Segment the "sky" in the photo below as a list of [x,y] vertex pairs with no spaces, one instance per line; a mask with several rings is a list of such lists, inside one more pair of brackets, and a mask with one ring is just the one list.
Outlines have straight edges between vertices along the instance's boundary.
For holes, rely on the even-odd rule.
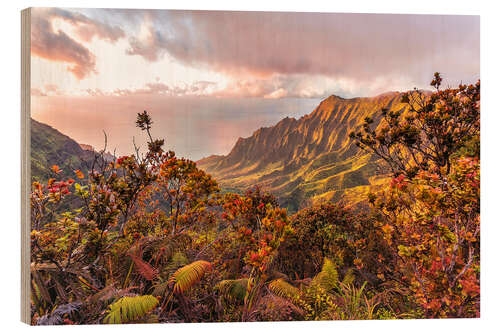
[[104,141],[103,130],[108,136],[108,149],[120,155],[133,152],[133,139],[144,148],[145,136],[133,127],[136,113],[148,110],[152,115],[154,136],[166,138],[167,148],[175,150],[177,154],[195,160],[214,154],[228,154],[239,137],[247,137],[260,127],[272,125],[287,116],[300,117],[313,111],[320,101],[332,94],[343,97],[373,96],[389,91],[405,91],[415,87],[427,90],[434,71],[442,72],[445,85],[474,82],[479,78],[479,16],[304,13],[143,10],[37,8],[32,11],[31,40],[31,95],[32,117],[54,127],[78,141],[101,149]]

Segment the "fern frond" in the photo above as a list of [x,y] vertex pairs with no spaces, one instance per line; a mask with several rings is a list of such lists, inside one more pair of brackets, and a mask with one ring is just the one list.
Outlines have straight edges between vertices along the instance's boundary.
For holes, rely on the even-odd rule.
[[278,296],[288,299],[294,299],[300,295],[300,290],[297,288],[288,283],[284,280],[281,278],[274,280],[269,283],[269,288],[272,292]]
[[349,285],[353,283],[355,279],[355,277],[354,272],[352,268],[349,268],[345,275],[344,276],[343,281],[342,279],[342,284],[347,285]]
[[182,293],[189,289],[195,284],[200,281],[203,276],[207,271],[211,269],[212,265],[208,262],[203,260],[199,260],[185,266],[179,269],[170,277],[169,282],[173,284],[173,291],[176,293]]
[[148,263],[144,261],[139,257],[133,254],[129,253],[129,255],[134,263],[136,269],[139,274],[147,280],[151,281],[151,280],[155,279],[158,275],[158,270],[152,266]]
[[321,288],[326,291],[330,291],[336,287],[338,283],[338,273],[334,264],[330,259],[326,258],[325,257],[323,266],[321,272],[316,275],[311,282],[312,286],[316,286]]
[[242,279],[230,280],[223,280],[218,283],[215,287],[220,293],[220,294],[229,299],[234,300],[243,301],[247,291],[248,281],[247,277]]
[[118,324],[130,322],[138,320],[142,318],[156,307],[160,301],[151,295],[142,295],[144,296],[127,297],[123,297],[113,303],[109,307],[108,314],[104,319],[104,323],[111,324]]
[[369,299],[364,293],[364,289],[367,283],[368,282],[364,282],[360,288],[357,288],[353,285],[345,285],[341,283],[339,286],[339,294],[343,300],[343,309],[348,319],[358,320],[359,319],[373,319],[373,315],[375,308],[379,303],[376,297]]

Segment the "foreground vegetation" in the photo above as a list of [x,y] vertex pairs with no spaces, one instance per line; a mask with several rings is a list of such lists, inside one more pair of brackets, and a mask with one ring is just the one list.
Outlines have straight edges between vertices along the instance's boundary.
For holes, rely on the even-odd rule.
[[[292,215],[278,205],[276,198],[255,186],[243,194],[221,193],[215,180],[192,162],[163,149],[164,140],[154,139],[151,133],[152,120],[146,112],[138,114],[137,125],[149,138],[148,151],[108,162],[100,155],[96,155],[87,175],[74,169],[74,178],[67,178],[58,166],[52,166],[53,177],[46,183],[33,182],[31,198],[31,250],[32,324],[67,324],[165,322],[249,321],[472,317],[478,317],[480,296],[479,277],[480,212],[479,131],[480,85],[461,86],[456,89],[440,90],[441,77],[436,73],[432,84],[437,90],[431,96],[413,90],[402,98],[409,107],[403,112],[382,110],[384,121],[374,129],[372,118],[367,118],[360,131],[350,135],[360,147],[374,153],[386,162],[392,179],[382,190],[369,195],[370,210],[361,210],[342,203],[319,202]],[[62,212],[59,205],[69,197],[77,198],[78,208]]]

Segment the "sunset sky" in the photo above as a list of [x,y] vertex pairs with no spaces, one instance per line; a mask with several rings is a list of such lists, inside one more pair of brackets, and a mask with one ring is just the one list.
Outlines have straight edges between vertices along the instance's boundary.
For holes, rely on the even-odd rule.
[[108,151],[116,148],[118,154],[132,153],[132,136],[144,146],[144,136],[133,127],[136,113],[146,109],[153,115],[155,136],[166,138],[168,148],[194,160],[213,154],[227,154],[238,138],[248,136],[259,127],[272,125],[285,116],[299,117],[312,111],[323,98],[333,94],[344,97],[371,96],[394,90],[402,91],[417,87],[426,89],[434,71],[442,72],[447,85],[472,82],[479,78],[479,16],[399,15],[188,11],[92,9],[44,9],[32,10],[31,54],[32,117],[53,126],[78,141],[102,148],[104,129],[109,137]]

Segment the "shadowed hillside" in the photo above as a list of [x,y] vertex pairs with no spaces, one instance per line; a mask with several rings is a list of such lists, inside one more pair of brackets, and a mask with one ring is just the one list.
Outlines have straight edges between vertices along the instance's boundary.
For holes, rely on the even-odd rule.
[[[78,169],[86,173],[92,162],[96,153],[97,153],[92,146],[79,143],[50,126],[31,119],[31,175],[32,181],[46,181],[51,174],[50,168],[54,165],[58,165],[64,177],[74,177],[74,170]],[[106,152],[103,156],[106,160],[112,160],[113,156]]]
[[86,170],[86,166],[82,159],[89,155],[85,150],[83,150],[77,142],[48,125],[39,122],[31,118],[31,175],[32,181],[39,180],[45,180],[49,178],[51,165],[58,165],[65,176],[73,176],[72,171],[76,169]]
[[213,175],[224,187],[242,189],[255,184],[259,184],[279,197],[282,204],[292,210],[297,210],[309,202],[321,198],[337,200],[346,194],[351,201],[355,201],[372,186],[380,182],[382,176],[377,174],[377,160],[366,152],[361,152],[349,137],[350,132],[359,128],[366,117],[372,117],[377,124],[380,120],[380,109],[385,108],[392,110],[400,110],[406,107],[401,102],[401,93],[391,92],[374,97],[345,99],[337,96],[331,96],[321,102],[313,112],[299,119],[285,118],[274,126],[257,129],[250,138],[240,138],[227,156],[211,156],[197,162],[198,166]]

